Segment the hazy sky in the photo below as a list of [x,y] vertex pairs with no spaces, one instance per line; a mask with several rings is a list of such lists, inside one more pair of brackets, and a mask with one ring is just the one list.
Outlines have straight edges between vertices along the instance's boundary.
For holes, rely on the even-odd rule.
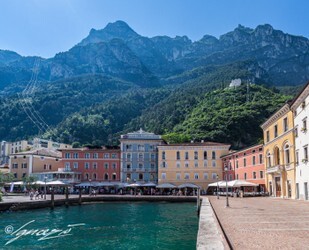
[[217,37],[235,28],[239,24],[253,28],[260,24],[270,23],[275,29],[280,29],[287,33],[309,37],[308,15],[309,7],[309,0],[0,0],[0,49],[14,50],[22,55],[37,55],[50,58],[59,52],[68,50],[89,34],[90,28],[103,29],[107,23],[122,20],[126,22],[139,34],[150,37],[158,35],[166,35],[174,37],[176,35],[186,35],[193,40],[197,40],[206,34],[213,35]]

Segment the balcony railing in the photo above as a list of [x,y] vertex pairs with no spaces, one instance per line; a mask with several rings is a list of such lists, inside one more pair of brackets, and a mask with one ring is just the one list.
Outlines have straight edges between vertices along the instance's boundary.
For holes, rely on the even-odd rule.
[[282,165],[278,165],[270,167],[269,166],[266,170],[266,173],[269,174],[274,173],[278,173],[284,170],[284,166]]

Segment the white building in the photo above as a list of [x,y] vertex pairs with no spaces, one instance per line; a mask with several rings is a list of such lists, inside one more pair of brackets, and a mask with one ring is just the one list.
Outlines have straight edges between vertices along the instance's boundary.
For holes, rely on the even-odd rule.
[[241,86],[241,79],[237,78],[239,79],[233,79],[230,84],[229,86],[230,88],[233,87],[237,87]]
[[295,145],[296,172],[296,198],[303,200],[309,200],[309,165],[308,158],[309,130],[308,124],[309,114],[309,81],[303,89],[294,100],[291,107],[294,113]]

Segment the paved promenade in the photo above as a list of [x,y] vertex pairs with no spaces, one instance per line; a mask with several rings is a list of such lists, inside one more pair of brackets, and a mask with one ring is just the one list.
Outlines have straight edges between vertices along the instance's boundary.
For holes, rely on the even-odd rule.
[[224,230],[234,249],[305,249],[309,249],[309,202],[282,199],[266,197],[246,198],[229,198],[230,204],[230,208],[225,208],[225,197],[221,196],[219,200],[214,196],[210,196],[209,199],[224,229]]

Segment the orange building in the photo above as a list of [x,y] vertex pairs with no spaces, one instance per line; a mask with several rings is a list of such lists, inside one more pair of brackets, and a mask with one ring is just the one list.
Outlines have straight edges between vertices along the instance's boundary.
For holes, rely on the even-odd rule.
[[81,181],[120,181],[120,148],[109,148],[103,147],[101,148],[79,148],[65,149],[61,149],[62,155],[63,168],[67,170],[72,171],[81,172]]
[[[222,160],[223,176],[224,180],[228,179],[228,181],[235,180],[245,180],[252,183],[259,184],[259,191],[265,191],[265,168],[263,160],[263,144],[258,144],[260,145],[256,145],[237,151],[233,152],[229,154],[222,156]],[[227,166],[227,171],[224,170]]]

